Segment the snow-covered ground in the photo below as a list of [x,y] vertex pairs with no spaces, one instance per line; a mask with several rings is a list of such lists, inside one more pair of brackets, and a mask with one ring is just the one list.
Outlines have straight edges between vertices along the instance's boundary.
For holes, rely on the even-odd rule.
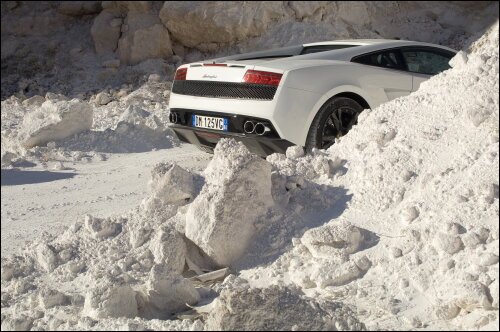
[[2,183],[1,198],[1,244],[2,255],[16,251],[23,246],[24,242],[32,240],[45,231],[53,233],[59,232],[79,219],[86,214],[94,214],[105,217],[121,213],[133,206],[138,205],[146,194],[151,168],[159,162],[172,161],[187,169],[199,172],[207,165],[210,156],[189,144],[168,150],[160,150],[135,154],[113,154],[105,161],[63,163],[64,169],[60,170],[60,162],[48,162],[48,169],[38,166],[26,168],[2,169],[1,179]]
[[[285,155],[275,154],[263,159],[249,153],[245,147],[233,140],[221,140],[212,156],[177,141],[167,126],[169,83],[154,73],[137,87],[125,85],[120,89],[107,89],[86,99],[74,99],[52,93],[35,97],[14,96],[2,101],[2,184],[1,199],[2,249],[1,282],[2,330],[232,330],[236,329],[275,330],[499,330],[499,39],[498,22],[470,48],[459,53],[451,62],[453,68],[423,83],[419,91],[361,114],[358,125],[329,149],[305,155],[300,147],[291,147]],[[322,10],[312,16],[323,17]]]

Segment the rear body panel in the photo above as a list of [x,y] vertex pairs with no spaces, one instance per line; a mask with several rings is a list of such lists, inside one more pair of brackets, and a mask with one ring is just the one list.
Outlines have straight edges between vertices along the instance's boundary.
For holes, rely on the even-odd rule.
[[[252,53],[255,58],[247,54],[221,58],[210,61],[180,66],[188,68],[186,81],[175,81],[170,98],[170,110],[191,110],[199,115],[212,114],[225,115],[229,118],[249,119],[256,118],[266,120],[272,125],[275,135],[271,137],[256,137],[247,135],[240,130],[211,134],[222,137],[233,136],[243,141],[254,140],[261,142],[279,140],[283,142],[268,144],[281,152],[282,147],[294,144],[304,146],[311,123],[319,110],[330,98],[343,93],[354,93],[364,100],[370,108],[374,108],[387,101],[409,94],[429,77],[413,74],[406,71],[378,67],[350,62],[352,57],[376,50],[405,45],[423,44],[403,41],[359,41],[356,46],[334,51],[300,55],[300,48],[286,48],[278,50]],[[242,82],[243,78],[248,69],[282,74],[278,87],[258,87]],[[187,125],[178,124],[172,128],[185,140],[199,144],[214,143],[202,137],[204,130]],[[256,143],[261,151],[268,153],[268,149]],[[195,133],[200,132],[201,136]]]

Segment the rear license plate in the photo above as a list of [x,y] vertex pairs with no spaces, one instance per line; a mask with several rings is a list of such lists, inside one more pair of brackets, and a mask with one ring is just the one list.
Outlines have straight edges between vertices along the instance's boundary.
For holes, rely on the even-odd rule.
[[202,128],[223,131],[228,131],[228,119],[224,118],[205,116],[196,115],[192,115],[192,127]]

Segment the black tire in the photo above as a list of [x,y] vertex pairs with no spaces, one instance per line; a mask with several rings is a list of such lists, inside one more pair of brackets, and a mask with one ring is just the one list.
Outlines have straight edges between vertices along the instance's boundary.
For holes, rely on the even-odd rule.
[[321,149],[327,149],[334,144],[336,138],[343,136],[357,123],[358,114],[362,112],[364,108],[354,100],[344,97],[334,97],[325,103],[318,112],[313,121],[309,130],[306,142],[306,151],[309,152],[314,148]]

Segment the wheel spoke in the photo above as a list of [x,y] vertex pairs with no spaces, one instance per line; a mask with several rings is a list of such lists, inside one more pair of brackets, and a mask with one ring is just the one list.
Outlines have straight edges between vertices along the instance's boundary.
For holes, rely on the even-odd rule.
[[336,115],[334,110],[330,117],[332,120],[334,124],[336,130],[339,131],[342,127],[340,120],[337,113]]
[[332,116],[328,117],[326,124],[335,130],[335,128],[336,130],[335,125],[332,118],[330,117]]

